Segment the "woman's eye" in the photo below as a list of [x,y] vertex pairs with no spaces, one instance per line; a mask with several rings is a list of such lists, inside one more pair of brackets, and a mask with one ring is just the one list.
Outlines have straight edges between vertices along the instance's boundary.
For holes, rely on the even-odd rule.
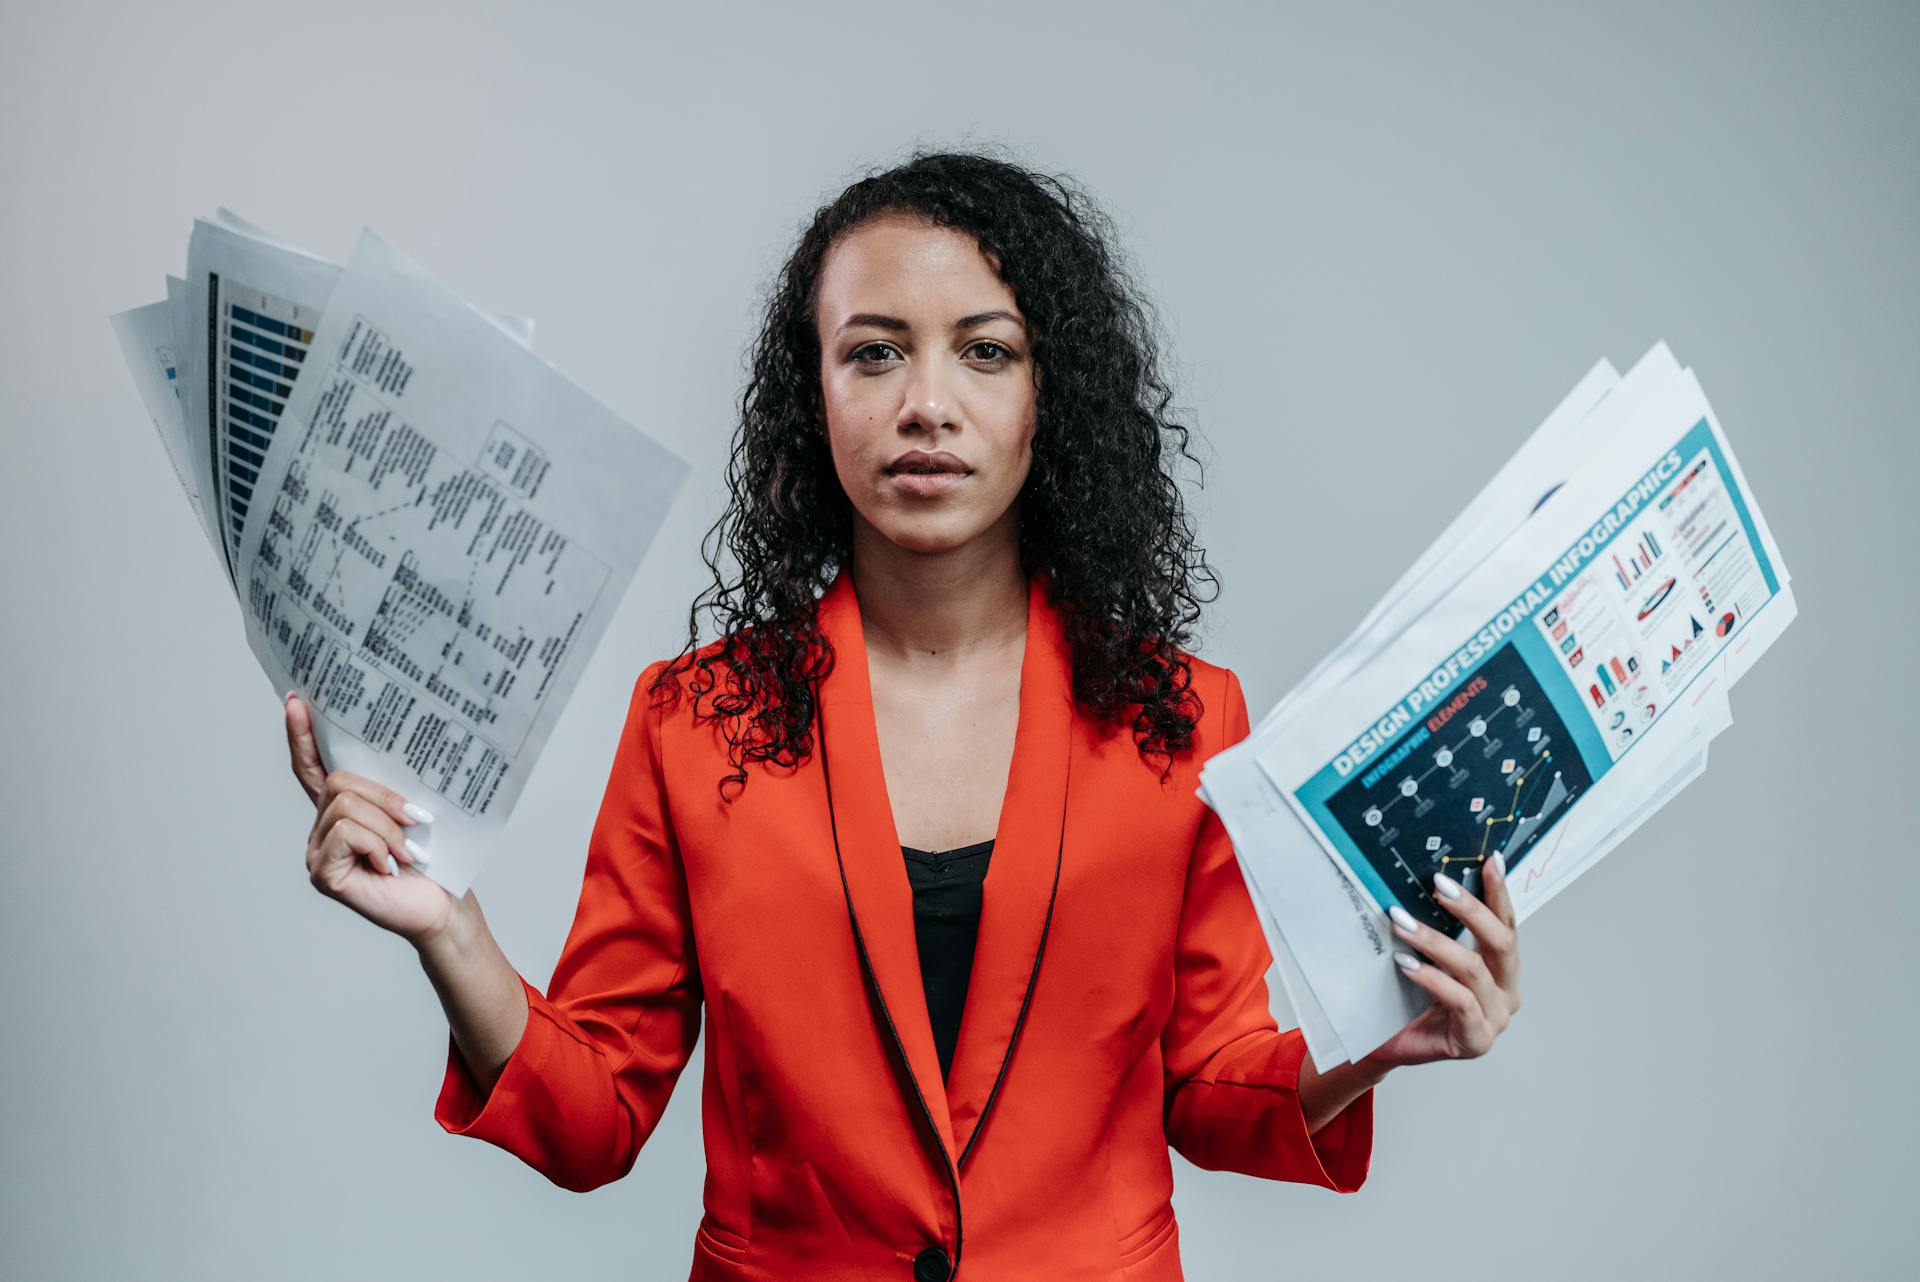
[[876,342],[863,345],[855,349],[849,354],[851,359],[859,363],[875,364],[883,362],[876,358],[870,360],[864,353],[874,353],[878,354],[890,352],[891,348],[885,344]]
[[1005,358],[1010,355],[1009,349],[993,340],[982,340],[973,345],[974,349],[992,349],[984,355],[984,359],[991,361],[997,361]]

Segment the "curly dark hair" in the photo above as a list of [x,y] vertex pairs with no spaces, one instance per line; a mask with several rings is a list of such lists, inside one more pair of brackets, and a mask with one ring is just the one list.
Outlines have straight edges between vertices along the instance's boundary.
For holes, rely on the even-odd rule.
[[[770,287],[727,464],[728,506],[702,540],[702,555],[714,578],[690,606],[686,645],[648,687],[662,698],[690,672],[696,713],[720,721],[734,770],[720,782],[745,787],[748,760],[794,767],[811,752],[816,682],[834,661],[815,619],[818,599],[852,551],[852,505],[837,479],[826,434],[814,303],[823,262],[839,237],[879,216],[906,213],[975,238],[1026,316],[1040,378],[1030,472],[1019,497],[1019,549],[1025,572],[1045,571],[1070,644],[1075,701],[1108,725],[1130,722],[1142,756],[1160,756],[1165,779],[1175,753],[1189,748],[1201,711],[1187,650],[1203,604],[1217,594],[1218,582],[1199,545],[1175,473],[1180,457],[1197,466],[1186,427],[1171,418],[1152,306],[1121,260],[1111,220],[1072,179],[1042,174],[987,152],[916,149],[904,163],[866,174],[818,210]],[[702,614],[718,627],[715,642],[699,647]]]

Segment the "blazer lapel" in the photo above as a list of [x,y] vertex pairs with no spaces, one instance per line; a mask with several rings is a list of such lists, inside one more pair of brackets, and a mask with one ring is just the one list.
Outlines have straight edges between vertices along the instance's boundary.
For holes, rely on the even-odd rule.
[[1060,618],[1045,595],[1045,579],[1031,578],[1014,752],[983,893],[982,915],[949,1085],[942,1079],[919,968],[911,891],[893,820],[878,743],[865,642],[851,576],[844,568],[819,602],[818,623],[836,657],[818,692],[823,759],[830,777],[831,809],[850,915],[881,1000],[880,1016],[901,1050],[922,1108],[956,1168],[974,1145],[1009,1066],[1038,966],[1058,884],[1073,724],[1070,656]]
[[879,749],[864,636],[850,574],[843,568],[818,604],[817,622],[834,655],[831,671],[821,680],[817,696],[823,768],[828,776],[834,837],[856,941],[881,1000],[880,1021],[902,1051],[921,1109],[953,1163],[956,1153],[944,1086],[921,981],[911,891],[897,837]]
[[1064,845],[1064,821],[1073,731],[1070,654],[1059,615],[1045,596],[1045,577],[1035,574],[1030,581],[1027,639],[1021,674],[1016,742],[983,891],[982,915],[948,1088],[951,1123],[962,1163],[975,1146],[1010,1064],[1039,967],[1057,890]]

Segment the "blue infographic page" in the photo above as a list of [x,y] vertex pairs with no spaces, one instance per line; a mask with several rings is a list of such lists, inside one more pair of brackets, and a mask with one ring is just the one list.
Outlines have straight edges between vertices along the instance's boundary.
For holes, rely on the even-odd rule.
[[1383,910],[1394,903],[1451,936],[1461,923],[1432,897],[1433,874],[1444,873],[1477,892],[1483,863],[1500,851],[1510,874],[1538,849],[1575,805],[1683,699],[1697,698],[1717,660],[1780,594],[1783,582],[1718,434],[1703,416],[1644,471],[1638,482],[1512,600],[1292,793],[1297,806]]

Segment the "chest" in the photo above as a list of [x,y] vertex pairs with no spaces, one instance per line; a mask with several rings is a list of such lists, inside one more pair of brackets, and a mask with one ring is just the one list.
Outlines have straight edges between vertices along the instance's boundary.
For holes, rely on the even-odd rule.
[[874,722],[893,820],[900,843],[925,850],[944,851],[981,842],[995,837],[1015,747],[1019,715],[1019,655],[995,655],[967,665],[875,663],[873,671]]

